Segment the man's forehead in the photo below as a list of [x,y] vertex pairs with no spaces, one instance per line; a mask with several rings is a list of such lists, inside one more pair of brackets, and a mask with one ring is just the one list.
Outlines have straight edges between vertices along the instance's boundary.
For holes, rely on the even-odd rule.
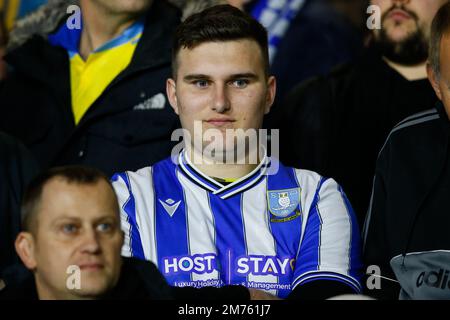
[[[92,183],[85,183],[69,182],[63,178],[56,177],[46,183],[44,187],[40,203],[41,211],[43,212],[47,211],[49,215],[55,218],[65,214],[73,217],[78,216],[81,218],[86,217],[92,217],[92,215],[108,215],[110,210],[112,215],[116,213],[108,208],[114,208],[115,201],[113,192],[107,183],[101,179]],[[99,208],[106,208],[97,213]]]
[[264,64],[261,49],[256,41],[248,39],[239,39],[241,40],[219,41],[204,42],[192,48],[182,48],[177,55],[178,70],[185,74],[208,72],[217,73],[221,73],[221,69],[231,74],[236,73],[255,73],[264,71]]

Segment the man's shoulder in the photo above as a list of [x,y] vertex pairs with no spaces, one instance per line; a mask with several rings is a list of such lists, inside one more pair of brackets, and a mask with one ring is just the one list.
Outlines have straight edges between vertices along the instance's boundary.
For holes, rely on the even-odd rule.
[[427,130],[427,129],[436,125],[441,117],[439,112],[436,108],[432,108],[412,115],[404,119],[394,126],[390,134],[393,134],[397,132],[402,133],[406,132],[407,133],[417,131]]
[[148,180],[153,178],[153,173],[156,171],[165,171],[168,173],[175,170],[176,165],[170,156],[165,159],[155,163],[155,164],[144,167],[134,171],[127,171],[115,173],[112,177],[111,180],[113,183],[119,181],[123,183],[128,184],[133,180],[137,183],[142,182],[147,183]]
[[314,191],[318,190],[323,183],[328,180],[333,181],[335,180],[323,176],[315,171],[299,168],[294,167],[286,166],[280,163],[280,166],[278,172],[275,176],[276,179],[280,179],[288,173],[292,173],[293,177],[296,181],[301,189],[305,190]]
[[[433,108],[410,116],[400,122],[392,129],[380,151],[380,155],[388,149],[388,148],[400,151],[410,147],[412,143],[415,147],[419,144],[431,142],[434,146],[436,139],[440,139],[445,136],[440,132],[442,121],[442,114],[435,108]],[[399,147],[394,148],[389,148],[389,147],[394,145]]]
[[22,266],[17,265],[12,268],[12,271],[16,271],[17,275],[9,274],[7,278],[3,283],[3,288],[0,288],[0,300],[37,300],[38,298],[34,278],[33,274]]
[[132,258],[123,257],[123,264],[121,273],[121,277],[118,284],[109,298],[136,299],[143,299],[168,300],[173,299],[171,288],[157,268],[155,264],[149,261]]

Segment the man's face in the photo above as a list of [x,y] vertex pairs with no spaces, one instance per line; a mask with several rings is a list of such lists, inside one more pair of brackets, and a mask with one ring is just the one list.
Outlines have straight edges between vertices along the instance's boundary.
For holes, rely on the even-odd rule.
[[[45,185],[37,215],[37,228],[34,232],[32,250],[32,265],[26,265],[34,270],[39,294],[58,299],[71,299],[96,298],[116,285],[120,274],[121,264],[120,252],[123,241],[123,234],[120,228],[120,224],[117,203],[112,190],[106,182],[101,180],[94,184],[88,184],[68,183],[61,178],[54,178]],[[68,277],[69,266],[77,266],[81,272],[80,289],[69,289],[66,284]]]
[[[189,131],[192,138],[197,137],[203,142],[202,149],[213,140],[207,141],[200,136],[198,130],[194,131],[194,121],[202,128],[203,133],[208,129],[218,129],[224,136],[227,129],[261,129],[264,114],[268,113],[273,102],[275,94],[275,77],[267,77],[265,73],[264,62],[261,50],[256,41],[244,39],[243,40],[203,43],[191,49],[184,48],[179,51],[177,58],[177,69],[176,80],[171,79],[167,80],[167,93],[171,104],[175,111],[179,115],[183,128]],[[216,144],[218,150],[223,143],[225,152],[235,149],[235,145],[226,142],[225,137],[220,144]],[[200,151],[197,146],[195,151]]]
[[440,54],[440,76],[435,75],[430,66],[428,66],[428,76],[431,83],[439,99],[441,100],[445,107],[447,114],[450,120],[450,33],[446,32],[443,37],[441,41]]
[[371,0],[371,3],[380,7],[382,15],[381,30],[374,30],[375,39],[382,49],[385,56],[394,62],[407,65],[415,65],[425,62],[428,54],[428,49],[429,31],[433,17],[439,9],[448,0]]
[[87,1],[91,1],[95,2],[100,6],[111,13],[116,14],[140,14],[144,12],[149,8],[153,1],[154,0],[84,0]]

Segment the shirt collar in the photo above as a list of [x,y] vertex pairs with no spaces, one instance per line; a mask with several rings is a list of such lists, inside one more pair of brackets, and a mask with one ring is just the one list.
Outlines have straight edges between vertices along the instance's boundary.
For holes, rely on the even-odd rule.
[[262,148],[263,152],[263,157],[261,161],[255,169],[246,175],[227,185],[223,185],[212,178],[204,174],[191,162],[186,153],[185,148],[181,151],[178,157],[178,166],[181,172],[190,180],[194,183],[220,197],[226,199],[234,195],[247,190],[260,181],[266,174],[266,172],[270,165],[270,158],[268,157],[264,148]]

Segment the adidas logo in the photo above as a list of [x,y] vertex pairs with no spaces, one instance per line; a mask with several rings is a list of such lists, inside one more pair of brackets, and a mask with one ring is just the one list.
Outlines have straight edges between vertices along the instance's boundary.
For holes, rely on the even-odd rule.
[[173,216],[178,207],[181,202],[181,200],[177,202],[176,202],[170,198],[164,201],[163,201],[159,199],[159,201],[165,210],[169,215],[171,217]]
[[449,274],[449,270],[440,269],[438,272],[434,271],[428,272],[422,272],[418,277],[416,283],[417,288],[422,287],[420,286],[424,285],[435,288],[444,290],[446,289],[450,289],[450,281],[448,281]]

